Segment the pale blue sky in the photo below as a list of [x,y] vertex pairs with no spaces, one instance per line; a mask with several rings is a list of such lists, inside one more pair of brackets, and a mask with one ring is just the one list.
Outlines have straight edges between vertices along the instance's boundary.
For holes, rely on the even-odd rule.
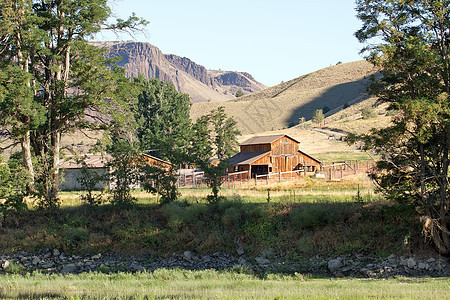
[[[362,59],[358,52],[362,48],[353,34],[360,26],[360,22],[356,19],[354,0],[280,0],[276,1],[256,0],[230,0],[226,1],[200,0],[185,1],[181,0],[114,0],[111,7],[117,16],[125,18],[133,12],[149,21],[145,35],[135,35],[134,40],[148,42],[161,49],[163,53],[187,57],[209,69],[217,69],[248,72],[265,85],[272,86],[322,68],[341,62],[348,62]],[[113,40],[118,39],[112,35],[104,34],[96,38],[102,40]],[[131,40],[130,36],[121,36],[121,40]]]

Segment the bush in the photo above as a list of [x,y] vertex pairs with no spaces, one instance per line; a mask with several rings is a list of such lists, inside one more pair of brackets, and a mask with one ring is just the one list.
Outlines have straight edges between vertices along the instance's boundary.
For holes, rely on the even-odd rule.
[[364,107],[361,111],[362,117],[363,119],[367,119],[374,118],[376,116],[374,108],[371,106],[366,106],[368,107]]
[[325,204],[319,204],[316,203],[312,204],[304,204],[300,206],[293,208],[289,216],[290,224],[295,228],[305,229],[309,229],[335,223],[337,221],[344,218],[342,210],[338,209],[336,204],[331,205]]

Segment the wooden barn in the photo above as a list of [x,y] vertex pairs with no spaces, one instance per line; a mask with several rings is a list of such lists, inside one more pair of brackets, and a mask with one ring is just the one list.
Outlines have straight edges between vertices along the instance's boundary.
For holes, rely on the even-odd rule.
[[315,172],[320,169],[320,162],[316,159],[299,150],[300,142],[286,135],[272,135],[270,136],[256,136],[251,138],[240,145],[240,152],[230,159],[230,166],[229,172],[237,172],[248,171],[250,176],[253,178],[257,175],[303,170],[307,172]]

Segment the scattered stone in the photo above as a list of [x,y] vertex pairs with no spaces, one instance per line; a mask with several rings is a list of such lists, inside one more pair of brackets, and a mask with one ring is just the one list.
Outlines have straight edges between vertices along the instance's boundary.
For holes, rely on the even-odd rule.
[[328,261],[328,268],[332,273],[336,271],[340,268],[344,266],[343,260],[339,258],[337,259],[332,259]]
[[56,256],[55,257],[60,255],[61,254],[59,250],[58,249],[54,249],[52,253],[54,255],[52,256]]
[[417,267],[422,270],[425,270],[429,268],[428,264],[421,262],[419,262]]
[[245,254],[245,252],[243,248],[244,247],[239,247],[236,251],[236,252],[239,256],[243,256],[241,255]]
[[191,251],[185,251],[183,254],[183,259],[187,261],[191,261],[192,260],[192,256],[193,256]]
[[97,260],[101,258],[102,256],[100,253],[92,256],[91,257],[92,260]]
[[259,265],[266,265],[270,263],[271,262],[267,259],[262,257],[256,257],[255,260]]
[[2,269],[5,270],[9,267],[10,263],[10,261],[8,260],[6,260],[2,262],[1,265]]
[[61,269],[61,273],[65,274],[68,273],[72,273],[76,272],[77,268],[75,264],[68,264],[62,267],[64,268]]
[[432,263],[436,261],[436,259],[432,257],[428,258],[426,262],[428,263]]
[[411,258],[407,259],[407,267],[410,268],[414,268],[416,266],[416,262],[414,258]]
[[241,265],[247,265],[248,263],[246,259],[242,257],[240,257],[238,261],[238,264]]
[[53,263],[45,263],[47,264],[43,264],[40,266],[44,269],[48,269],[53,267]]
[[32,261],[33,266],[34,265],[38,265],[39,264],[41,260],[37,257],[34,257]]

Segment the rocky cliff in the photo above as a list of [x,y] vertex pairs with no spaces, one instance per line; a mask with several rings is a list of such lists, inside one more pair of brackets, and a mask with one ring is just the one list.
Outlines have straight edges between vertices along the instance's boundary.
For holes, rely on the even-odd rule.
[[156,47],[148,43],[138,42],[105,42],[101,43],[93,43],[98,46],[108,49],[108,56],[119,56],[123,58],[117,65],[124,67],[128,77],[132,77],[142,74],[147,78],[158,78],[164,81],[173,83],[177,90],[190,95],[192,102],[217,102],[230,100],[235,98],[235,94],[238,89],[242,89],[245,95],[262,90],[267,87],[258,82],[249,74],[245,72],[238,72],[209,70],[187,58],[178,56],[173,54],[164,54]]

